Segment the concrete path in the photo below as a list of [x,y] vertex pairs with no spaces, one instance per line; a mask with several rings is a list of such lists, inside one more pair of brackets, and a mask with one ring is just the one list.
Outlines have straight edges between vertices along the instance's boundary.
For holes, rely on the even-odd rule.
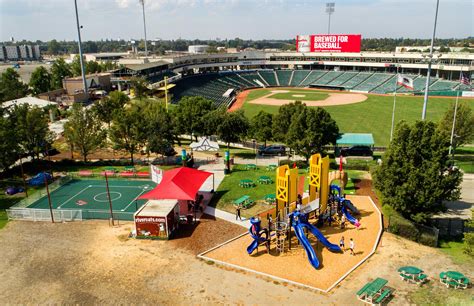
[[[229,213],[225,211],[217,209],[213,207],[207,206],[203,212],[207,214],[227,221],[241,226],[246,228],[250,228],[250,221],[244,218],[241,220],[235,220],[235,214]],[[214,190],[217,190],[219,186],[223,180],[225,176],[224,171],[224,163],[218,163],[216,164],[210,164],[199,167],[199,171],[200,170],[206,171],[214,173]],[[211,175],[206,181],[203,185],[200,190],[203,191],[208,191],[212,190],[213,184],[213,179]]]
[[435,215],[434,218],[457,218],[467,220],[472,218],[472,208],[474,204],[474,174],[464,173],[463,177],[463,181],[461,184],[461,198],[456,201],[450,201],[445,203],[447,210],[446,212]]

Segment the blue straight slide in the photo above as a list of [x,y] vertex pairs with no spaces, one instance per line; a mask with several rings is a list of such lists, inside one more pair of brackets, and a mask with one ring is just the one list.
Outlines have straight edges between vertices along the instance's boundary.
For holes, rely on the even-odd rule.
[[316,269],[318,269],[320,264],[315,251],[305,234],[303,230],[303,224],[300,223],[293,226],[296,235],[298,239],[304,248],[307,254],[310,264]]
[[346,217],[346,218],[350,223],[355,224],[357,221],[358,220],[354,218],[348,211],[345,205],[342,206],[342,211]]

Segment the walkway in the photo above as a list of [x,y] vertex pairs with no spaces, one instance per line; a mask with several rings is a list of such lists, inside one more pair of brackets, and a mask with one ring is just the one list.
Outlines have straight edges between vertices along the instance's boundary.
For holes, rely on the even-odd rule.
[[[207,206],[203,212],[207,214],[227,221],[241,226],[246,228],[250,228],[250,221],[244,218],[242,221],[238,220],[235,220],[235,215],[221,210],[213,207]],[[214,190],[217,190],[219,185],[223,180],[225,176],[224,171],[224,164],[219,163],[217,164],[210,164],[199,167],[199,171],[200,170],[206,171],[214,173]],[[203,191],[208,191],[212,190],[212,175],[203,185],[200,190]]]

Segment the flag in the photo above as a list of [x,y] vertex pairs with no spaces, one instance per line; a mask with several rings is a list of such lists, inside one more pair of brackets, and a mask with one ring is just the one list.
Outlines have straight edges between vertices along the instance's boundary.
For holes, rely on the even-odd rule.
[[462,83],[462,84],[470,86],[470,80],[468,76],[464,75],[465,74],[461,72],[460,77],[460,83]]
[[404,87],[413,90],[414,88],[413,81],[414,80],[401,74],[400,73],[397,77],[397,85],[400,85]]

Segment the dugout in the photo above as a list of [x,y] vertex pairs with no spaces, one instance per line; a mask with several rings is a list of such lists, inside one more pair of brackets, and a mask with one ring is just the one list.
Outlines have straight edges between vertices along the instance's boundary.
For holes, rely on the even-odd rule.
[[143,205],[134,215],[134,219],[137,238],[162,239],[169,239],[178,228],[179,222],[179,205],[178,200],[170,200],[150,200]]
[[373,149],[374,143],[374,139],[372,134],[370,133],[342,133],[336,142],[335,152],[335,156],[339,156],[340,150],[342,147],[361,146],[367,146]]

